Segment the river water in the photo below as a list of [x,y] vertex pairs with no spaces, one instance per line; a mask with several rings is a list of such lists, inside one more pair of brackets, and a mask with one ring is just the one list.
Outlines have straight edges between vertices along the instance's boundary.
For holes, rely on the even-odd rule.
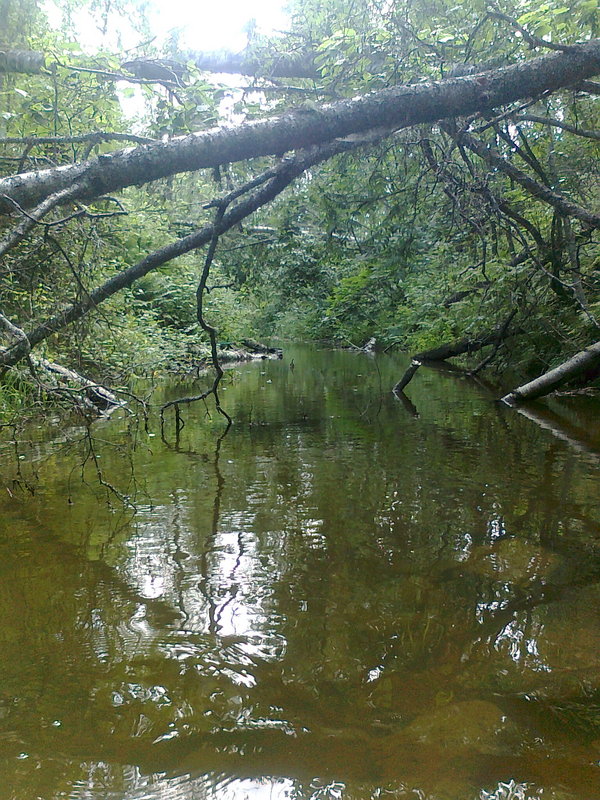
[[[598,800],[600,796],[600,408],[598,401],[567,398],[532,408],[527,416],[494,403],[490,391],[455,374],[423,369],[415,376],[402,403],[388,391],[407,364],[402,358],[296,347],[282,360],[246,364],[227,373],[222,399],[236,423],[222,440],[223,422],[201,404],[182,408],[185,426],[177,439],[168,413],[162,442],[155,412],[148,428],[123,412],[88,429],[56,422],[0,443],[0,797],[4,800],[278,800],[400,798],[418,800]],[[170,385],[162,391],[168,400],[191,387]]]

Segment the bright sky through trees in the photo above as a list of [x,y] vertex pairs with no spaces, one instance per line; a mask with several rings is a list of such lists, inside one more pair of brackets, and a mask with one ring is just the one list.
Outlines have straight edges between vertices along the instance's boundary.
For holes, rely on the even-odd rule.
[[150,26],[160,36],[175,28],[181,29],[180,40],[182,47],[197,50],[213,50],[217,49],[240,50],[245,46],[248,37],[244,29],[253,18],[259,30],[267,32],[286,27],[286,17],[282,10],[282,0],[222,0],[215,2],[208,0],[154,0],[149,7]]
[[[145,15],[151,32],[159,45],[171,36],[176,36],[181,49],[200,50],[241,50],[246,45],[248,24],[255,20],[258,31],[267,33],[286,27],[287,18],[282,9],[282,0],[255,0],[251,3],[246,0],[222,0],[215,2],[208,0],[151,0],[147,3],[140,3],[140,16]],[[137,29],[138,20],[128,20],[113,14],[107,26],[98,12],[94,15],[86,8],[73,12],[72,17],[78,32],[79,43],[87,50],[92,52],[100,47],[131,49],[140,44],[144,38]],[[63,12],[53,0],[48,0],[45,6],[51,26],[61,26]]]

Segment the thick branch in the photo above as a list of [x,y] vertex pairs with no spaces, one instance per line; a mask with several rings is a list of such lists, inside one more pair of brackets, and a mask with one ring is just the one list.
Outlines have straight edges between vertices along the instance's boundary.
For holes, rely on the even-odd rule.
[[[18,175],[0,180],[0,195],[7,195],[24,207],[34,207],[45,197],[79,181],[84,182],[81,197],[87,199],[178,173],[310,146],[384,127],[392,130],[441,119],[469,114],[575,84],[600,71],[600,39],[574,47],[572,51],[545,56],[520,64],[475,75],[435,82],[391,88],[350,100],[344,100],[313,110],[301,111],[235,127],[223,127],[174,139],[169,142],[132,148],[100,156],[92,161]],[[10,210],[11,202],[0,200],[0,212]]]
[[5,255],[19,243],[30,231],[35,225],[39,224],[44,216],[55,207],[67,202],[80,193],[81,187],[78,183],[65,188],[46,198],[30,213],[26,212],[11,198],[8,199],[18,211],[23,214],[23,219],[0,243],[0,258]]
[[310,79],[311,80],[320,78],[319,72],[315,66],[313,54],[299,53],[285,53],[274,55],[267,53],[254,53],[247,50],[238,53],[233,53],[228,51],[212,52],[189,52],[181,54],[181,59],[183,63],[191,61],[199,69],[203,71],[218,72],[266,77]]
[[441,345],[435,348],[411,356],[411,363],[402,377],[393,388],[394,393],[403,392],[421,365],[431,362],[439,362],[462,355],[474,353],[489,345],[497,345],[508,336],[508,328],[516,313],[514,310],[509,316],[505,322],[494,331],[471,338],[465,338]]
[[43,53],[31,51],[9,50],[0,47],[0,73],[25,73],[32,74],[39,73],[45,65],[45,61]]
[[[28,354],[30,350],[30,343],[24,331],[13,323],[4,315],[0,312],[0,330],[4,330],[9,336],[17,342],[19,347],[22,348],[24,356]],[[7,350],[9,348],[0,348],[0,355]]]
[[462,130],[457,137],[458,141],[480,157],[491,166],[501,171],[523,187],[535,198],[555,208],[561,215],[574,217],[579,219],[594,228],[600,228],[600,214],[594,213],[584,208],[532,178],[503,157],[495,150],[483,142]]

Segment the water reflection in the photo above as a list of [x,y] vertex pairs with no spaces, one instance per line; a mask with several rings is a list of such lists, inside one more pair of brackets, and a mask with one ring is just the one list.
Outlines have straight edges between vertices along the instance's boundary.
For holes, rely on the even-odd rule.
[[0,776],[11,800],[70,797],[92,800],[294,798],[427,798],[431,800],[590,800],[599,794],[600,721],[598,469],[570,444],[516,413],[491,405],[485,394],[450,375],[424,372],[410,386],[414,412],[380,390],[402,371],[394,359],[373,360],[354,353],[317,353],[296,349],[293,372],[281,361],[249,365],[230,375],[226,401],[236,423],[225,439],[191,407],[174,446],[142,437],[133,453],[128,423],[113,420],[95,446],[106,478],[121,491],[131,483],[132,465],[140,490],[135,515],[125,514],[71,477],[82,453],[48,445],[37,462],[36,494],[5,495],[0,511]]

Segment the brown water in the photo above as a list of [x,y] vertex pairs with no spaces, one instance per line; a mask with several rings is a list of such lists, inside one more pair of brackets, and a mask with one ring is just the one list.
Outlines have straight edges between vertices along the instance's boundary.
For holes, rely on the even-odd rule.
[[[229,374],[222,400],[236,421],[227,438],[217,440],[223,425],[200,406],[184,409],[185,427],[175,443],[170,417],[164,444],[154,421],[149,436],[128,416],[93,425],[91,441],[82,427],[30,430],[17,446],[19,474],[6,436],[0,448],[0,799],[240,800],[409,798],[413,800],[596,800],[600,797],[600,410],[598,402],[566,399],[524,415],[494,404],[485,389],[453,375],[423,370],[413,379],[404,405],[386,391],[406,366],[400,358],[294,348],[284,360],[246,365]],[[96,469],[129,502],[98,483]],[[168,398],[184,389],[170,386]]]

